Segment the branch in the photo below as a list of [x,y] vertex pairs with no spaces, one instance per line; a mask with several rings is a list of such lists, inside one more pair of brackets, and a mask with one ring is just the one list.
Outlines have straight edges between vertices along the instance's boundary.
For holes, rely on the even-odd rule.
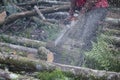
[[[28,17],[32,16],[37,15],[36,11],[34,10],[32,11],[28,11],[19,13],[13,14],[7,17],[5,21],[2,23],[0,23],[0,25],[4,24],[8,24],[13,22],[18,19],[25,18],[23,17]],[[64,11],[69,10],[69,5],[66,5],[58,7],[53,7],[45,9],[42,9],[41,12],[42,14],[46,14],[60,11]]]
[[36,4],[41,5],[47,4],[50,5],[69,5],[71,3],[67,2],[55,1],[48,1],[43,0],[36,2],[37,1],[33,1],[26,3],[20,3],[15,5],[21,6],[25,6],[34,5],[38,5]]
[[42,46],[46,47],[46,43],[41,41],[28,39],[26,38],[14,36],[4,35],[0,35],[0,41],[10,43],[17,44],[28,47],[38,48]]
[[120,24],[120,19],[110,18],[109,17],[105,19],[106,22],[114,24]]
[[34,8],[38,14],[41,19],[45,21],[46,19],[45,18],[41,12],[36,5],[35,7],[34,5]]
[[29,76],[24,76],[10,72],[2,70],[1,68],[0,70],[0,77],[5,78],[2,80],[6,79],[4,80],[40,80]]

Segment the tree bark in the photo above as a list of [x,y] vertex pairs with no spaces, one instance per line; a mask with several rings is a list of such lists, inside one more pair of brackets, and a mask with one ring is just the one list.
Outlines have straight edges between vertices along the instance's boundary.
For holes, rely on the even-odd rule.
[[39,16],[42,20],[46,20],[46,19],[38,8],[37,6],[34,6],[34,8]]
[[46,47],[46,43],[41,41],[28,39],[26,38],[14,36],[4,35],[0,35],[0,41],[10,43],[17,44],[28,47],[38,48],[42,46]]
[[67,2],[55,1],[44,1],[42,0],[37,2],[35,1],[28,2],[26,3],[20,3],[16,5],[24,7],[22,6],[24,6],[37,5],[37,4],[40,5],[48,4],[49,5],[69,5],[71,3]]
[[24,46],[15,45],[6,43],[1,43],[0,41],[0,46],[5,47],[3,46],[8,47],[9,47],[9,48],[21,51],[29,53],[33,53],[36,54],[37,53],[37,49],[24,47]]
[[25,57],[21,57],[16,55],[10,55],[4,54],[4,55],[0,53],[0,63],[5,64],[14,65],[17,69],[18,67],[20,71],[21,68],[21,70],[36,71],[41,71],[45,70],[49,71],[57,69],[59,69],[64,72],[67,72],[73,75],[81,78],[82,77],[88,78],[88,79],[92,77],[94,77],[94,79],[110,80],[115,80],[113,79],[118,80],[120,79],[120,73],[114,72],[103,71],[90,69],[89,68],[85,68],[73,66],[66,65],[55,63],[51,63],[43,61],[37,60],[29,59]]
[[120,23],[120,19],[111,18],[107,17],[105,20],[106,22],[119,25]]
[[35,78],[28,76],[24,76],[10,72],[2,70],[1,68],[0,70],[0,77],[4,79],[1,80],[40,80]]
[[[23,52],[23,55],[29,58],[33,59],[37,59],[44,60],[49,62],[53,62],[54,58],[54,54],[49,50],[44,47],[39,47],[38,49],[30,48],[22,46],[5,43],[1,43],[0,41],[0,47],[2,51],[2,52],[7,50],[4,49],[8,49],[14,51],[10,53],[16,54],[17,52],[20,53],[18,52]],[[16,51],[16,53],[13,52]],[[18,53],[17,55],[19,55]],[[21,55],[22,55],[22,54],[21,53]]]
[[0,48],[2,52],[5,51],[9,50],[10,54],[16,54],[14,55],[18,54],[17,55],[25,56],[29,58],[34,59],[39,58],[38,55],[38,50],[33,48],[30,48],[22,46],[16,45],[5,43],[0,42]]
[[[34,16],[37,15],[36,11],[34,10],[32,11],[28,11],[19,13],[13,14],[7,17],[5,21],[2,23],[1,22],[1,26],[3,24],[8,24],[13,22],[18,19],[26,17]],[[57,7],[53,7],[45,9],[40,10],[42,14],[46,14],[60,11],[64,11],[69,10],[69,7],[71,6],[67,5],[62,5],[64,6]]]
[[49,50],[44,47],[40,47],[38,50],[38,53],[41,60],[44,60],[49,62],[53,62],[54,58],[54,54]]
[[33,21],[37,24],[43,24],[51,26],[55,26],[55,23],[57,22],[51,22],[47,20],[44,21],[37,17],[32,17]]

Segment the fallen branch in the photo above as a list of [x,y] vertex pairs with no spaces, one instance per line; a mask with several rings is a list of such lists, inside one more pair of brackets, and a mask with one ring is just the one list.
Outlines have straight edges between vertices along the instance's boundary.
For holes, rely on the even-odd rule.
[[37,48],[38,49],[40,47],[45,47],[51,51],[56,52],[57,52],[61,53],[63,49],[59,49],[61,48],[55,46],[54,42],[46,42],[48,43],[36,40],[33,40],[21,37],[14,36],[4,35],[0,35],[0,41],[3,42],[14,44],[18,44],[26,47]]
[[119,80],[120,78],[120,73],[114,72],[110,72],[104,71],[94,70],[92,69],[79,67],[66,65],[55,63],[50,63],[38,60],[34,60],[23,57],[11,55],[4,54],[4,55],[0,53],[0,63],[5,64],[13,65],[17,68],[30,71],[30,70],[33,71],[39,71],[43,70],[41,71],[45,70],[49,71],[52,70],[59,69],[64,72],[69,72],[69,74],[73,74],[73,75],[81,78],[82,77],[86,78],[87,79],[91,79],[89,78],[94,77],[94,79],[99,79],[106,80],[110,79],[108,80],[115,80],[113,79]]
[[0,77],[4,78],[1,80],[40,80],[29,76],[24,76],[10,72],[2,70],[1,68],[0,71]]
[[114,24],[120,24],[120,19],[110,18],[109,17],[105,19],[106,22]]
[[38,54],[38,50],[33,48],[30,48],[22,46],[16,45],[5,43],[0,42],[0,46],[3,53],[4,50],[5,52],[7,48],[8,49],[14,52],[9,52],[15,54],[18,52],[18,53],[20,52],[24,53],[19,55],[21,55],[28,56],[33,54],[34,55],[30,57],[37,58],[38,56],[37,52]]
[[53,26],[55,26],[55,24],[50,22],[51,21],[44,21],[40,19],[37,17],[32,17],[33,21],[37,24],[43,24]]
[[[13,22],[18,19],[25,18],[23,17],[28,17],[32,16],[37,15],[36,11],[34,10],[32,11],[28,11],[19,13],[13,14],[7,17],[5,21],[2,23],[0,25],[4,24],[8,24]],[[42,14],[46,14],[60,11],[64,11],[69,10],[69,5],[66,5],[58,7],[53,7],[45,9],[42,9],[41,12]]]
[[51,5],[69,5],[71,3],[67,2],[55,1],[48,1],[43,0],[39,1],[35,2],[37,1],[33,1],[25,3],[20,3],[16,5],[24,7],[23,6],[38,5],[42,5],[46,4]]
[[42,13],[41,12],[36,5],[35,7],[34,5],[34,8],[38,14],[39,16],[42,20],[46,20]]
[[46,43],[41,41],[28,39],[26,38],[14,36],[4,35],[0,35],[0,41],[9,43],[18,44],[23,46],[30,47],[38,48],[42,46],[46,47]]

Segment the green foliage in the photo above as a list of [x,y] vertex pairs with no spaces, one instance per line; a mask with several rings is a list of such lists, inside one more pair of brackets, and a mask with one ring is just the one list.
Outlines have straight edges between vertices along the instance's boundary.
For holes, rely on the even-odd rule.
[[44,80],[71,80],[71,79],[67,77],[59,70],[55,70],[52,72],[45,71],[43,72],[39,72],[37,76],[39,79]]
[[76,76],[74,75],[69,72],[62,72],[59,70],[54,70],[53,72],[43,71],[45,72],[40,72],[37,74],[37,78],[39,78],[41,80],[106,80],[105,77],[102,77],[98,79],[99,78],[97,78],[93,75],[92,75],[89,77],[84,76],[82,75]]
[[118,56],[120,56],[120,53],[116,51],[112,51],[108,46],[108,43],[104,41],[104,40],[101,36],[98,38],[98,42],[97,43],[93,43],[93,49],[89,52],[87,52],[85,53],[86,57],[86,61],[85,66],[90,68],[103,70],[118,71],[119,73],[120,69],[120,62]]

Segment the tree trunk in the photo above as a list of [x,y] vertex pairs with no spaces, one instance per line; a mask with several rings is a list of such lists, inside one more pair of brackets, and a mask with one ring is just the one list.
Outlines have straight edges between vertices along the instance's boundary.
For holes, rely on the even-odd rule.
[[32,5],[30,6],[35,5],[42,5],[47,4],[51,6],[52,5],[69,5],[70,3],[71,2],[67,2],[55,1],[41,1],[35,2],[37,1],[30,1],[32,2],[22,3],[16,4],[17,6],[21,6],[21,7],[25,6],[29,6]]
[[106,22],[114,24],[120,25],[120,19],[112,18],[107,17],[105,20]]
[[10,55],[4,54],[4,55],[0,53],[0,63],[5,64],[14,65],[15,68],[19,68],[19,71],[21,68],[21,70],[36,71],[41,71],[45,70],[49,71],[57,69],[59,69],[64,72],[66,72],[70,74],[74,75],[74,77],[76,76],[81,78],[82,77],[89,79],[92,77],[93,78],[96,80],[96,79],[109,80],[119,80],[120,78],[120,73],[115,72],[111,72],[96,70],[91,69],[87,68],[78,67],[74,66],[66,65],[55,63],[51,63],[43,61],[37,60],[29,59],[25,57],[21,57],[16,55]]
[[1,43],[0,41],[0,46],[3,47],[9,47],[9,48],[21,51],[29,53],[33,53],[36,54],[37,53],[37,49],[24,47],[24,46],[15,45],[6,43]]
[[46,43],[41,41],[28,39],[26,38],[14,36],[4,35],[0,35],[0,41],[10,43],[17,44],[28,47],[38,48],[42,46],[46,47]]
[[[53,62],[54,58],[54,54],[50,51],[44,47],[39,47],[38,49],[30,48],[22,46],[5,43],[1,43],[0,41],[0,49],[3,51],[7,51],[5,49],[9,50],[7,49],[14,51],[9,53],[25,56],[32,59],[37,59],[44,60],[49,62]],[[23,54],[20,53],[20,55],[19,52],[22,52]],[[17,53],[18,51],[18,54]]]

